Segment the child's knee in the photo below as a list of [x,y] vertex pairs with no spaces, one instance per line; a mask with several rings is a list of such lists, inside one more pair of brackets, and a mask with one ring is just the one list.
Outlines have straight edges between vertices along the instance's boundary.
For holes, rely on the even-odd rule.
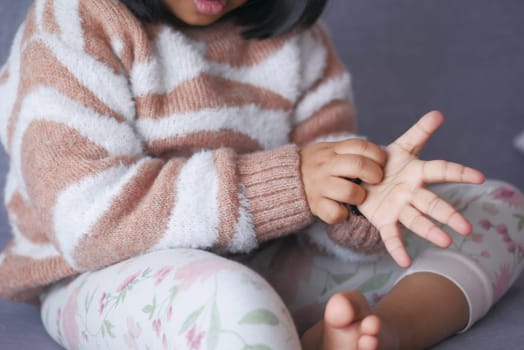
[[218,348],[228,349],[264,346],[277,349],[299,349],[299,339],[290,316],[282,300],[270,285],[258,274],[240,263],[207,253],[197,252],[196,257],[185,265],[177,268],[174,274],[174,288],[177,288],[177,295],[174,299],[173,312],[177,320],[173,324],[174,334],[173,344],[180,346],[190,346],[186,342],[200,338],[208,344],[212,343]]
[[464,255],[468,255],[477,262],[489,277],[493,291],[493,301],[498,300],[511,286],[514,281],[524,268],[524,196],[518,188],[506,182],[494,180],[489,180],[484,184],[480,186],[477,196],[473,198],[470,208],[466,208],[464,214],[471,222],[473,226],[473,231],[471,235],[463,239],[458,247]]
[[114,348],[128,348],[130,344],[145,348],[160,348],[165,347],[190,348],[202,343],[221,349],[255,347],[265,345],[270,348],[281,349],[299,349],[299,340],[288,312],[281,299],[268,283],[256,273],[245,266],[231,260],[203,251],[185,249],[150,253],[81,277],[68,285],[57,285],[44,300],[42,315],[46,328],[53,338],[68,349],[78,346],[94,346],[109,341]]
[[521,249],[521,255],[524,254],[524,196],[521,190],[506,182],[498,181],[491,181],[486,183],[486,189],[480,201],[479,209],[479,213],[475,218],[480,230],[488,232],[496,233],[510,251],[508,253],[513,253],[517,250]]
[[524,196],[521,190],[512,184],[508,182],[497,180],[488,180],[481,186],[488,194],[490,199],[495,203],[500,205],[504,205],[509,207],[524,210]]

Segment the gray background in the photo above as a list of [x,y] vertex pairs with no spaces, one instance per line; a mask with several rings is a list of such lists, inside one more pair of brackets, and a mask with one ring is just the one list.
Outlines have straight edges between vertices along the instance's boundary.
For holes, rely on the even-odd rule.
[[[359,131],[377,143],[387,144],[400,134],[420,116],[431,109],[441,110],[446,115],[446,122],[427,146],[421,157],[427,159],[443,158],[464,163],[482,170],[489,177],[508,181],[524,189],[524,157],[512,148],[512,140],[524,126],[524,0],[331,0],[324,17],[341,57],[352,73],[357,107],[359,114]],[[444,342],[434,349],[491,349],[503,347],[513,349],[522,348],[524,341],[524,277],[518,282],[488,316],[467,333]],[[0,302],[0,349],[57,349],[40,324],[37,311],[32,306]],[[4,62],[15,31],[23,18],[30,0],[0,0],[0,62]],[[0,208],[0,246],[8,237],[5,210]],[[0,154],[0,186],[5,184],[6,157],[2,150]]]

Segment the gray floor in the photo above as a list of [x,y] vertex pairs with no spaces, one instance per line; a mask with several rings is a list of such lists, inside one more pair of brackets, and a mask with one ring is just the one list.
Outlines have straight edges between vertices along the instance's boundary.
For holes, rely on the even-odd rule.
[[[379,144],[388,144],[422,114],[431,109],[439,109],[446,114],[446,123],[428,144],[421,158],[432,159],[443,158],[468,164],[484,171],[488,177],[502,179],[524,188],[524,157],[513,149],[512,140],[524,127],[524,39],[524,0],[494,0],[332,0],[324,17],[341,57],[352,73],[359,118],[360,132]],[[524,348],[524,276],[490,314],[469,332],[446,341],[434,348],[439,350],[466,349]],[[56,345],[47,337],[39,321],[37,310],[30,306],[0,302],[0,349],[57,349]],[[13,35],[30,1],[26,0],[0,0],[0,63],[6,59]],[[0,208],[0,246],[8,237],[5,211]],[[0,151],[0,186],[5,183],[6,156]]]

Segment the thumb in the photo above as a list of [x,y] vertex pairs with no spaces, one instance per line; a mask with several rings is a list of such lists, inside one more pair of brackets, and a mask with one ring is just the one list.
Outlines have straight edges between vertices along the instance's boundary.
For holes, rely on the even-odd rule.
[[444,121],[442,113],[435,111],[431,111],[423,116],[410,128],[403,134],[393,142],[395,144],[412,154],[418,155],[427,142]]

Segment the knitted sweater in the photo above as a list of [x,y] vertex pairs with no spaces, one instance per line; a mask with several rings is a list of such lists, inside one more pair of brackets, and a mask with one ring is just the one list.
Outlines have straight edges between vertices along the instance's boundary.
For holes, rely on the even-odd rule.
[[308,207],[301,178],[298,150],[300,146],[338,135],[348,136],[354,129],[354,111],[350,98],[350,79],[321,26],[269,40],[242,40],[241,29],[227,20],[205,28],[179,28],[174,25],[141,23],[117,0],[36,0],[16,36],[7,62],[0,71],[0,139],[10,159],[5,190],[5,202],[13,237],[0,256],[0,297],[27,302],[35,297],[49,284],[84,271],[97,269],[149,251],[179,247],[206,249],[221,253],[248,253],[261,242],[297,231],[313,223],[314,219]]

